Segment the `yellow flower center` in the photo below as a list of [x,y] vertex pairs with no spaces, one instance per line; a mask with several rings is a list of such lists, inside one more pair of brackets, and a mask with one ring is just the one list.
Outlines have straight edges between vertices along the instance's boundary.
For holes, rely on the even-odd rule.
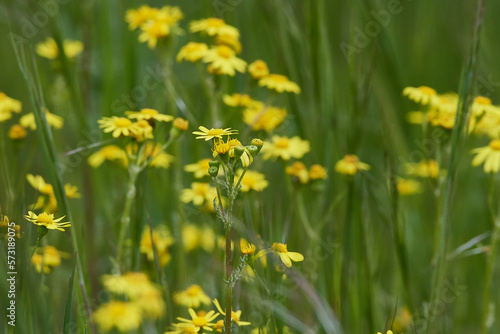
[[54,223],[53,220],[53,214],[50,214],[42,213],[38,215],[37,220],[40,223],[49,225]]
[[130,120],[122,117],[116,119],[114,123],[115,126],[119,128],[125,128],[129,127],[132,123]]
[[357,157],[354,155],[347,155],[344,158],[344,160],[346,163],[350,163],[354,164],[358,162],[359,161]]
[[206,21],[207,26],[210,27],[214,27],[216,28],[221,27],[225,25],[225,23],[222,19],[216,18],[208,18]]
[[273,74],[271,75],[268,76],[274,81],[279,82],[287,82],[288,80],[288,78],[286,76],[278,74]]
[[236,313],[237,312],[232,311],[231,314],[232,319],[236,322],[238,322],[240,319]]
[[141,128],[146,128],[150,127],[149,123],[145,120],[141,120],[136,123],[138,127],[139,126]]
[[496,140],[492,140],[489,145],[491,149],[495,150],[496,151],[500,151],[500,140],[498,139],[494,139]]
[[188,126],[189,126],[189,122],[188,121],[181,118],[175,118],[173,122],[173,126],[179,130],[183,131],[187,130]]
[[278,243],[273,243],[273,244],[272,248],[277,251],[283,253],[287,253],[287,246],[286,244]]
[[219,143],[215,145],[214,150],[219,154],[225,154],[229,151],[231,147],[230,147],[229,143],[226,143],[221,140],[219,140]]
[[196,195],[203,196],[207,193],[207,185],[203,184],[200,184],[195,187],[194,192]]
[[148,115],[155,115],[159,114],[157,110],[149,108],[145,108],[140,111],[141,114]]
[[217,47],[217,54],[221,57],[228,59],[232,57],[234,52],[230,47],[223,45]]
[[190,327],[185,327],[182,329],[182,333],[193,334],[195,334],[196,333],[194,328]]
[[197,296],[201,291],[201,287],[197,285],[191,285],[186,291],[186,293],[190,296]]
[[277,148],[284,149],[288,148],[289,144],[289,140],[286,138],[279,138],[275,143],[275,145]]
[[476,98],[475,96],[474,102],[478,104],[485,105],[491,105],[492,103],[491,99],[488,98],[483,96],[477,96]]
[[115,319],[122,317],[125,313],[126,312],[126,308],[123,304],[119,303],[114,303],[113,307],[111,307],[109,311],[110,313],[110,318]]
[[205,317],[198,317],[194,319],[193,320],[193,324],[198,327],[202,327],[207,325],[208,323]]
[[418,88],[423,94],[430,95],[435,95],[436,93],[437,92],[433,89],[429,87],[425,86],[421,86]]
[[207,133],[207,136],[216,136],[221,135],[225,132],[221,129],[212,129],[214,128],[210,129]]

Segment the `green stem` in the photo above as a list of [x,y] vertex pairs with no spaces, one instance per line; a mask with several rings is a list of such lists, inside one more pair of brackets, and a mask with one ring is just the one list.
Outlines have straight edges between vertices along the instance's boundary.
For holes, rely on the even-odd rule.
[[317,240],[317,235],[311,225],[305,209],[304,202],[301,190],[296,190],[298,191],[295,191],[297,199],[297,209],[302,223],[304,228],[306,231],[309,237],[313,242]]

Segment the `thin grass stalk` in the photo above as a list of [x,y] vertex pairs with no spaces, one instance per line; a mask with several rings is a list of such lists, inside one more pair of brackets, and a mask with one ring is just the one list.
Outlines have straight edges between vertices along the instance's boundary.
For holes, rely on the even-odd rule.
[[[431,291],[431,305],[436,304],[432,302],[437,299],[443,287],[444,280],[446,273],[446,256],[450,235],[450,222],[451,200],[456,173],[456,169],[458,161],[458,156],[461,137],[466,135],[465,131],[468,112],[473,99],[475,83],[477,58],[479,52],[480,34],[483,23],[485,0],[479,0],[475,21],[475,24],[471,49],[466,65],[462,74],[461,85],[454,128],[452,132],[450,157],[448,167],[448,173],[446,178],[444,199],[441,220],[441,228],[439,232],[439,242],[436,257],[436,266],[433,273]],[[439,317],[431,317],[430,322],[427,328],[428,333],[436,332],[436,323]],[[430,310],[431,314],[434,310]]]

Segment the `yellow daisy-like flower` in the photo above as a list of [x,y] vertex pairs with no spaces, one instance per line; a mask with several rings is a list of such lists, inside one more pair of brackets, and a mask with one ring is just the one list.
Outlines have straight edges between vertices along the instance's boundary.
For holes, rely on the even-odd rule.
[[209,70],[213,73],[220,75],[220,74],[224,74],[234,76],[236,71],[243,73],[247,70],[246,69],[247,63],[243,60],[237,57],[235,51],[229,47],[225,45],[220,45],[214,47],[207,51],[207,52],[203,59],[203,63],[210,63],[210,67]]
[[54,195],[54,191],[52,185],[45,182],[42,176],[38,175],[27,174],[26,178],[28,182],[33,188],[43,194],[50,195]]
[[264,159],[275,158],[280,158],[284,160],[289,160],[292,158],[300,159],[302,156],[310,151],[310,144],[307,140],[303,140],[296,136],[291,138],[274,135],[271,139],[271,142],[266,142],[261,151]]
[[161,21],[155,20],[150,20],[143,24],[140,28],[142,32],[139,36],[138,40],[142,43],[147,42],[150,49],[154,49],[158,43],[158,39],[164,37],[168,36],[170,33],[170,26],[166,23]]
[[306,184],[309,180],[309,173],[306,167],[303,162],[297,161],[292,164],[293,165],[287,166],[285,170],[286,174],[296,177],[302,184]]
[[11,115],[13,112],[18,113],[21,111],[22,107],[22,103],[19,101],[15,99],[8,97],[5,93],[1,92],[0,93],[0,122],[11,118]]
[[472,161],[472,166],[478,166],[484,163],[484,169],[485,173],[497,173],[500,169],[500,139],[495,139],[490,142],[488,146],[477,148],[471,151],[472,153],[476,153],[476,155]]
[[419,87],[406,87],[403,91],[403,95],[408,96],[409,99],[415,102],[419,103],[423,105],[427,105],[432,103],[436,103],[438,99],[438,96],[435,90],[429,87],[425,86],[421,86]]
[[[241,310],[235,311],[231,311],[231,320],[238,324],[238,326],[246,326],[251,325],[251,323],[246,321],[241,321],[240,319],[242,311]],[[214,299],[213,302],[219,312],[224,316],[227,314],[222,310],[222,309],[217,299]]]
[[[245,192],[249,192],[251,190],[257,191],[259,192],[264,190],[268,186],[268,182],[265,178],[264,174],[259,173],[255,171],[247,170],[241,181],[241,191]],[[237,182],[241,176],[244,170],[242,169],[238,169],[235,176],[235,182]]]
[[216,36],[215,43],[217,45],[226,45],[232,48],[236,53],[240,53],[242,48],[241,43],[238,38],[231,34],[220,34]]
[[[46,109],[45,108],[44,114],[48,124],[53,127],[57,129],[59,129],[63,127],[64,121],[62,117],[56,115],[51,113]],[[33,113],[29,113],[21,117],[19,121],[20,125],[31,130],[36,130],[36,126],[35,117]]]
[[89,165],[95,168],[99,166],[106,160],[112,161],[116,160],[124,167],[128,165],[128,160],[126,152],[117,146],[115,145],[108,145],[103,147],[98,151],[89,156],[88,161]]
[[193,325],[196,328],[201,328],[208,331],[212,331],[212,329],[213,328],[209,327],[215,325],[211,322],[219,316],[219,313],[214,313],[216,312],[212,310],[207,313],[203,315],[199,315],[191,308],[189,308],[189,313],[191,317],[191,320],[180,317],[177,317],[178,320],[185,323],[189,325]]
[[263,103],[259,101],[254,100],[247,94],[243,94],[235,93],[231,95],[224,95],[223,100],[224,103],[229,106],[236,107],[249,107],[261,109],[263,107]]
[[176,118],[175,118],[172,125],[173,125],[173,127],[180,131],[185,131],[188,129],[189,125],[189,121],[179,117],[178,117]]
[[418,163],[408,163],[404,164],[403,168],[404,168],[406,174],[413,176],[426,178],[428,177],[432,178],[436,178],[440,175],[440,170],[437,161],[433,160],[428,160],[426,161],[422,161]]
[[184,166],[185,171],[194,173],[194,177],[197,178],[202,178],[206,176],[209,176],[208,172],[209,166],[209,162],[212,160],[208,158],[207,159],[203,159],[198,161],[198,162]]
[[[59,50],[55,41],[53,38],[48,38],[43,42],[37,44],[35,49],[36,53],[45,58],[53,60],[59,56]],[[63,41],[64,52],[67,58],[71,59],[75,57],[80,54],[83,50],[83,43],[80,41],[70,40],[68,39]]]
[[144,273],[140,272],[128,272],[121,275],[103,275],[101,279],[102,279],[103,285],[107,290],[113,293],[127,295],[130,299],[134,300],[139,298],[143,295],[148,293],[149,291],[157,289]]
[[322,179],[326,179],[327,177],[327,173],[326,169],[322,166],[318,164],[315,164],[311,166],[309,172],[309,178],[312,180]]
[[18,140],[26,137],[27,136],[27,132],[25,129],[25,128],[18,124],[14,124],[16,125],[12,125],[8,133],[9,138],[13,139],[14,140]]
[[400,195],[405,196],[417,194],[422,192],[422,190],[421,183],[417,181],[410,179],[399,179],[396,184],[398,191]]
[[263,78],[269,75],[269,70],[267,64],[262,60],[257,60],[253,62],[248,66],[248,71],[254,79],[258,80]]
[[156,319],[163,317],[165,313],[166,306],[161,293],[158,288],[154,288],[149,290],[141,295],[133,301],[140,309],[143,315],[151,318]]
[[155,18],[158,12],[158,8],[154,8],[144,5],[136,9],[131,9],[126,11],[125,21],[129,24],[129,29],[134,30],[141,25],[146,22]]
[[440,110],[437,108],[432,108],[427,114],[427,120],[432,126],[441,127],[451,130],[455,124],[456,115],[456,111],[444,110]]
[[72,185],[68,183],[64,185],[65,192],[67,197],[70,198],[80,198],[81,196],[81,195],[78,191],[78,190],[77,186]]
[[259,80],[258,84],[261,86],[266,87],[271,90],[274,90],[279,93],[287,92],[291,92],[297,94],[301,93],[300,87],[296,83],[289,80],[286,76],[278,74],[269,74]]
[[339,173],[347,175],[353,175],[357,173],[359,171],[366,170],[364,171],[370,170],[370,166],[367,164],[360,161],[356,155],[349,155],[349,154],[344,156],[341,160],[337,162],[335,166],[335,170]]
[[65,216],[55,219],[53,214],[48,214],[45,212],[37,215],[31,211],[29,211],[25,218],[35,224],[35,225],[44,226],[48,229],[56,229],[61,231],[65,231],[63,227],[70,227],[72,223],[68,222],[59,223]]
[[130,136],[137,131],[137,130],[133,123],[130,119],[122,117],[113,116],[111,117],[104,117],[100,120],[98,120],[99,126],[106,133],[112,132],[112,137],[117,138],[122,135],[125,136]]
[[173,116],[159,113],[157,110],[149,108],[144,108],[137,112],[135,111],[127,111],[126,113],[128,118],[137,120],[138,121],[143,120],[150,121],[154,120],[162,122],[169,122],[173,120],[174,118]]
[[[154,167],[167,169],[174,160],[174,156],[170,155],[163,151],[163,148],[161,144],[152,142],[146,142],[142,149],[142,154],[137,161],[139,165],[145,164],[149,159],[153,159],[149,163],[149,167]],[[139,146],[135,144],[129,144],[126,148],[127,153],[129,157],[135,157],[139,150]]]
[[207,45],[203,43],[190,42],[182,47],[176,57],[177,62],[184,60],[191,62],[197,62],[203,58],[207,53],[209,49]]
[[297,252],[290,252],[287,250],[287,246],[286,244],[278,243],[273,243],[272,248],[273,251],[279,255],[281,260],[286,267],[290,268],[292,265],[292,261],[297,262],[303,261],[305,257],[301,254]]
[[222,138],[222,136],[237,134],[239,132],[236,130],[231,130],[231,128],[221,129],[213,129],[215,128],[208,129],[204,126],[200,126],[199,129],[201,131],[194,131],[193,134],[198,135],[195,139],[205,139],[205,141],[208,141],[215,138]]
[[227,35],[232,37],[238,39],[240,35],[238,29],[232,26],[226,24],[222,19],[218,18],[206,18],[208,19],[203,19],[190,22],[189,30],[192,32],[204,32],[210,36],[221,35]]
[[256,246],[254,244],[248,243],[246,239],[241,238],[240,241],[240,246],[241,252],[245,255],[250,255],[254,254],[256,250]]
[[210,206],[217,195],[216,187],[211,187],[209,183],[205,183],[193,182],[190,189],[183,189],[180,196],[180,200],[184,203],[194,202],[192,203],[197,206],[202,206],[206,201]]
[[106,332],[110,331],[114,328],[123,333],[138,329],[142,321],[142,313],[140,308],[134,303],[118,301],[112,301],[99,307],[94,314],[94,320],[102,331]]
[[61,260],[62,256],[66,256],[66,254],[57,250],[55,247],[48,245],[42,248],[38,248],[36,252],[32,255],[31,261],[38,273],[39,272],[43,271],[48,274],[53,268],[57,267],[61,264]]
[[149,261],[154,261],[154,255],[153,244],[156,250],[160,266],[163,267],[170,262],[171,256],[168,247],[174,244],[174,239],[164,225],[156,228],[151,232],[149,225],[145,227],[142,236],[140,246],[140,252],[146,255]]
[[155,19],[159,21],[167,23],[170,27],[176,27],[176,26],[178,22],[179,21],[184,18],[184,15],[179,7],[173,6],[163,6],[157,13]]
[[153,128],[150,123],[146,120],[139,120],[133,124],[133,130],[131,135],[136,139],[136,141],[140,143],[147,139],[153,139],[154,137],[152,131],[153,133]]
[[263,106],[260,108],[248,108],[243,111],[243,120],[247,125],[251,126],[253,130],[257,131],[262,130],[269,132],[273,130],[279,126],[287,116],[286,110],[280,108],[268,106]]
[[183,291],[178,291],[174,293],[173,298],[175,303],[179,305],[185,306],[191,308],[198,308],[202,304],[209,305],[211,301],[210,299],[199,285],[193,284]]
[[492,105],[492,102],[490,98],[482,96],[476,96],[472,104],[472,111],[473,115],[479,115],[483,114],[492,108],[496,108]]

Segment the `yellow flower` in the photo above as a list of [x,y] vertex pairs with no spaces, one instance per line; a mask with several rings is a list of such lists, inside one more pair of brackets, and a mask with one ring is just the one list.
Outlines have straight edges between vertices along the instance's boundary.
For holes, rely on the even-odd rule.
[[291,166],[287,166],[285,170],[286,174],[293,176],[298,178],[298,179],[302,184],[306,184],[309,180],[309,173],[306,167],[302,162],[298,161],[295,161]]
[[179,305],[185,306],[191,308],[198,308],[202,304],[209,305],[211,301],[210,299],[199,285],[193,284],[183,291],[178,291],[174,293],[173,298],[175,303]]
[[194,173],[194,177],[197,178],[202,178],[206,176],[209,176],[208,172],[209,166],[209,162],[212,160],[208,158],[207,159],[203,159],[198,161],[198,162],[184,166],[185,171]]
[[245,239],[241,238],[240,241],[240,248],[242,253],[246,255],[250,255],[254,254],[256,250],[256,246],[254,244],[248,243]]
[[269,106],[264,106],[257,108],[248,108],[243,111],[243,121],[248,125],[252,127],[252,129],[256,131],[261,130],[265,130],[269,132],[273,130],[279,126],[283,121],[287,115],[286,110],[280,108]]
[[9,220],[8,216],[2,215],[0,213],[0,228],[1,232],[0,234],[5,235],[7,239],[8,237],[8,232],[13,230],[14,228],[15,235],[17,238],[21,238],[21,233],[20,229],[21,229],[20,225],[14,224],[14,227]]
[[216,312],[212,310],[207,313],[203,315],[199,315],[195,313],[195,311],[191,308],[189,308],[189,313],[191,317],[191,320],[185,319],[186,318],[177,317],[178,320],[187,324],[192,325],[196,328],[202,328],[208,331],[212,331],[212,328],[208,326],[213,326],[214,324],[210,322],[219,317],[219,313],[214,313]]
[[37,215],[31,211],[29,211],[25,218],[30,221],[34,223],[35,225],[44,226],[48,229],[56,229],[61,231],[65,231],[62,227],[70,227],[72,223],[68,222],[59,223],[65,216],[55,219],[53,214],[48,214],[45,212]]
[[492,108],[494,108],[494,107],[490,98],[482,96],[476,96],[472,104],[472,113],[475,115],[480,115],[486,112]]
[[417,194],[422,192],[421,185],[421,183],[417,181],[409,179],[399,179],[397,182],[397,187],[399,194],[405,196],[410,195]]
[[156,319],[164,316],[166,307],[161,293],[159,289],[155,287],[154,289],[150,289],[142,294],[137,298],[132,301],[141,309],[143,315],[149,317]]
[[26,175],[27,180],[33,188],[41,193],[48,195],[53,195],[54,193],[52,185],[49,184],[45,182],[42,176],[38,175],[27,174],[27,177]]
[[[237,326],[246,326],[251,325],[251,323],[246,321],[240,321],[240,319],[242,311],[240,310],[236,311],[231,311],[231,315],[232,321],[233,321],[239,325]],[[222,309],[217,299],[214,299],[213,302],[217,309],[221,314],[225,316],[226,314]]]
[[253,100],[248,94],[241,94],[235,93],[231,95],[224,95],[223,100],[224,103],[229,106],[236,107],[242,106],[243,107],[251,107],[260,109],[263,107],[263,103],[258,101]]
[[[391,330],[389,330],[385,333],[388,334],[393,334],[393,331]],[[381,332],[377,332],[377,334],[383,334]]]
[[203,59],[203,63],[210,63],[209,71],[218,75],[223,74],[234,76],[236,71],[243,73],[245,72],[247,64],[245,61],[237,57],[235,51],[229,47],[225,45],[220,45],[209,49]]
[[472,161],[472,166],[478,166],[484,163],[484,169],[485,173],[497,173],[500,169],[500,139],[495,139],[490,142],[488,146],[477,148],[472,151],[472,153],[476,153],[476,155]]
[[418,87],[406,87],[403,91],[403,95],[408,96],[409,99],[415,102],[419,103],[423,105],[427,105],[436,102],[437,98],[437,94],[435,90],[429,87],[425,86]]
[[310,145],[307,140],[303,140],[296,136],[291,138],[274,135],[271,139],[271,142],[266,142],[262,149],[264,159],[275,158],[280,158],[284,160],[289,160],[292,158],[300,159],[302,156],[310,151]]
[[195,325],[184,324],[174,324],[172,330],[166,332],[163,334],[193,334],[198,333],[201,329],[201,328],[193,326]]
[[125,18],[126,22],[129,23],[129,30],[133,30],[140,26],[144,23],[155,18],[158,12],[158,8],[154,8],[144,5],[137,9],[133,9],[127,10]]
[[292,261],[297,262],[303,261],[305,257],[301,254],[297,252],[290,252],[287,250],[287,246],[286,244],[278,243],[273,243],[272,247],[273,251],[279,255],[281,260],[286,267],[290,268],[292,265]]
[[236,53],[240,53],[241,51],[241,43],[238,38],[231,34],[219,34],[218,36],[217,34],[215,41],[216,45],[226,45],[232,48],[233,48]]
[[[46,118],[48,124],[58,129],[62,128],[64,121],[62,117],[56,115],[51,113],[46,109],[45,108],[45,112],[41,111],[43,112]],[[19,121],[20,125],[31,130],[36,130],[36,125],[35,118],[33,113],[29,113],[21,117]]]
[[65,193],[66,193],[66,197],[71,198],[80,198],[81,196],[80,192],[79,194],[77,186],[72,185],[68,183],[64,185]]
[[327,177],[327,173],[326,169],[322,166],[318,164],[315,164],[311,166],[309,172],[309,177],[311,180],[322,179],[326,179]]
[[[144,165],[149,159],[153,159],[149,162],[149,166],[154,167],[167,169],[170,165],[174,159],[174,157],[164,152],[161,144],[157,143],[149,142],[145,142],[142,147],[142,153],[137,162],[140,165]],[[127,153],[129,157],[133,157],[140,151],[138,145],[134,144],[129,144],[126,148]]]
[[[249,192],[249,190],[262,191],[268,186],[268,182],[265,178],[264,174],[259,173],[255,171],[247,170],[241,181],[241,191],[245,192]],[[243,173],[243,169],[238,169],[235,176],[235,182],[237,182]]]
[[94,314],[94,320],[102,331],[107,332],[115,328],[121,332],[128,332],[132,330],[136,330],[140,325],[142,321],[142,314],[140,308],[134,303],[118,301],[112,301],[99,307]]
[[[67,255],[59,251],[54,247],[48,245],[42,248],[38,248],[34,255],[32,256],[31,261],[38,273],[39,272],[43,271],[48,274],[53,268],[58,267],[61,263],[61,257]],[[41,254],[37,253],[41,250]]]
[[182,47],[177,55],[176,60],[179,62],[183,60],[192,62],[196,62],[200,60],[204,57],[208,51],[208,46],[203,43],[190,42]]
[[254,79],[258,80],[263,78],[269,75],[269,70],[267,65],[264,61],[260,60],[257,60],[253,62],[248,66],[248,71]]
[[140,252],[146,255],[149,261],[154,261],[154,256],[153,243],[156,250],[160,266],[163,267],[170,262],[171,256],[168,247],[174,244],[174,240],[164,225],[156,228],[152,231],[152,239],[151,236],[151,230],[148,224],[144,230],[142,236],[140,246]]
[[177,25],[178,21],[182,20],[184,17],[184,15],[178,6],[164,6],[156,12],[156,16],[152,19],[155,19],[159,21],[164,22],[170,26],[171,27],[173,27]]
[[173,122],[173,126],[177,129],[181,131],[185,131],[188,129],[189,123],[188,121],[178,117],[176,118],[175,118]]
[[18,124],[15,124],[10,128],[8,134],[10,138],[15,140],[24,138],[27,136],[27,132],[25,129],[25,128]]
[[296,83],[289,80],[286,76],[278,74],[270,74],[262,78],[258,82],[260,86],[266,87],[271,90],[274,90],[279,93],[286,92],[292,92],[298,95],[301,91],[300,88]]
[[210,36],[221,35],[226,35],[231,36],[236,39],[238,39],[240,35],[238,29],[232,26],[226,24],[222,19],[216,18],[209,18],[190,22],[189,30],[192,32],[204,32]]
[[200,229],[194,225],[190,224],[186,224],[182,229],[182,235],[183,245],[186,251],[189,252],[197,248],[201,245],[202,233]]
[[471,132],[486,134],[488,136],[493,139],[498,138],[500,133],[500,108],[496,106],[489,106],[489,108],[485,109],[484,112],[480,113],[473,114],[470,119],[469,130]]
[[173,116],[164,114],[160,114],[157,110],[149,108],[143,108],[145,109],[141,109],[139,112],[131,111],[127,111],[126,113],[130,119],[136,119],[137,121],[144,120],[148,121],[155,120],[162,122],[168,122],[173,120],[174,118]]
[[370,170],[370,166],[367,164],[360,161],[356,155],[347,155],[335,164],[335,170],[339,173],[347,175],[353,175],[357,173],[358,171],[367,170],[365,171]]
[[[59,55],[59,51],[56,43],[53,38],[48,38],[44,41],[36,45],[36,53],[45,58],[51,59],[52,60],[56,59]],[[75,57],[80,54],[83,50],[83,43],[80,41],[76,41],[67,39],[63,41],[63,46],[64,52],[67,58],[71,59]]]
[[217,129],[211,128],[210,130],[203,126],[200,126],[199,129],[201,131],[195,131],[192,133],[199,136],[195,138],[197,139],[205,139],[205,141],[208,141],[215,138],[222,138],[222,136],[229,135],[237,134],[239,132],[236,130],[231,130],[231,128],[221,129]]
[[427,120],[432,126],[441,127],[451,130],[454,127],[456,115],[456,111],[445,110],[441,110],[441,111],[437,108],[432,108],[427,114]]
[[139,27],[142,31],[138,39],[140,43],[147,42],[150,49],[155,48],[158,42],[158,39],[164,37],[168,36],[170,33],[170,26],[165,22],[157,20],[150,20]]
[[88,161],[89,165],[95,168],[99,166],[106,160],[111,160],[109,161],[117,160],[122,166],[126,166],[128,163],[127,155],[125,151],[115,145],[108,145],[103,147],[98,151],[89,156]]
[[440,170],[437,161],[433,160],[429,160],[427,161],[422,161],[418,163],[408,163],[404,164],[403,168],[404,168],[406,174],[418,177],[428,178],[426,177],[436,178],[439,176]]
[[197,206],[202,206],[206,201],[210,206],[217,195],[216,187],[211,187],[209,183],[205,183],[193,182],[190,189],[183,189],[180,196],[180,200],[184,203],[194,202],[192,203]]
[[143,295],[153,290],[158,289],[151,282],[148,278],[146,274],[139,272],[128,272],[121,275],[103,275],[102,278],[103,286],[109,291],[116,294],[122,294],[127,295],[130,299],[134,300],[139,298]]
[[111,117],[104,117],[100,120],[98,120],[99,126],[106,133],[112,132],[112,136],[117,139],[120,135],[127,136],[131,136],[132,134],[138,132],[132,121],[127,118],[121,117],[113,116]]
[[133,129],[132,130],[131,136],[135,138],[137,142],[141,143],[142,142],[147,139],[153,139],[154,137],[152,131],[153,133],[153,128],[150,123],[146,120],[140,120],[132,124]]
[[1,92],[0,93],[0,122],[2,122],[11,118],[13,112],[18,113],[21,111],[22,107],[22,103],[19,101],[15,99],[8,97],[5,93]]

